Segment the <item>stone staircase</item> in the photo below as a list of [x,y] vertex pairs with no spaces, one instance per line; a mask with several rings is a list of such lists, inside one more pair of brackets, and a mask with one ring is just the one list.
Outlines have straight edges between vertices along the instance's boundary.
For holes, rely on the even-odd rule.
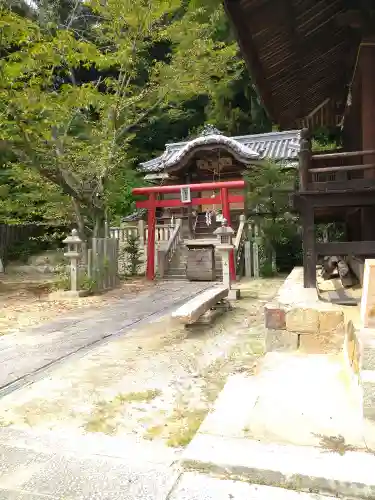
[[[165,280],[186,280],[186,276],[187,254],[188,250],[182,241],[175,253],[168,269],[164,277]],[[222,281],[222,264],[220,255],[215,254],[216,281]]]
[[[163,279],[168,280],[186,280],[187,249],[182,241],[179,246],[174,255],[168,269],[165,274]],[[221,222],[217,222],[213,217],[211,224],[207,225],[205,213],[199,213],[196,220],[194,231],[195,239],[200,240],[204,239],[211,240],[215,240],[214,231],[221,226]],[[222,281],[222,262],[219,254],[215,252],[216,281]],[[240,213],[232,213],[232,228],[236,231],[238,230]]]

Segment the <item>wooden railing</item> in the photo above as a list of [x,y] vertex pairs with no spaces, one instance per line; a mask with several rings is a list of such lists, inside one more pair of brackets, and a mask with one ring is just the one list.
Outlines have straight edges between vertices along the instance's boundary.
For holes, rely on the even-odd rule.
[[181,219],[177,219],[176,224],[172,229],[166,248],[158,250],[158,269],[159,277],[163,278],[168,269],[170,264],[177,249],[181,240],[181,231],[182,223]]
[[[301,143],[299,167],[300,191],[337,191],[358,190],[371,188],[375,188],[375,163],[371,162],[375,156],[375,150],[344,152],[337,152],[317,154],[313,155],[311,149],[311,142],[307,131],[304,130],[301,134]],[[372,157],[366,164],[364,161],[367,157]],[[353,157],[353,164],[348,164]]]

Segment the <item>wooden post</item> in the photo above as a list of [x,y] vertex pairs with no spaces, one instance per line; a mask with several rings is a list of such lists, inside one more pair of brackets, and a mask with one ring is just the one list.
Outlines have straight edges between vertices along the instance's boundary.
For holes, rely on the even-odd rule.
[[[230,206],[228,196],[228,188],[224,187],[226,188],[221,188],[221,193],[222,209],[223,215],[227,222],[228,227],[231,227],[231,223]],[[230,277],[232,282],[236,281],[236,272],[234,252],[235,251],[231,250],[229,258],[229,267]]]
[[143,219],[142,219],[138,221],[138,236],[139,238],[140,246],[144,246],[145,244],[145,225]]
[[257,223],[255,223],[254,226],[253,248],[253,271],[255,279],[260,277],[259,254],[259,244],[260,240],[259,231],[259,227]]
[[303,255],[304,277],[304,288],[314,288],[316,285],[316,266],[315,243],[314,213],[313,207],[309,206],[306,203],[302,211],[303,243]]
[[147,265],[146,276],[148,280],[154,280],[155,274],[155,235],[156,213],[155,206],[156,198],[155,193],[150,193],[149,196],[148,221],[148,230],[147,253]]
[[245,269],[245,276],[249,278],[251,277],[251,246],[250,248],[251,243],[248,241],[246,241],[244,245],[244,249]]
[[309,130],[305,128],[301,132],[300,146],[299,159],[299,171],[300,187],[300,191],[308,191],[309,176],[309,172],[311,161],[311,143],[310,134]]

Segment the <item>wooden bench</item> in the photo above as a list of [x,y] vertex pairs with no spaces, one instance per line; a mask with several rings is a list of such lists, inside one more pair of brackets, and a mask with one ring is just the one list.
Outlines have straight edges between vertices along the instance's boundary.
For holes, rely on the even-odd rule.
[[221,301],[228,297],[229,291],[227,287],[214,287],[204,291],[189,301],[172,313],[172,317],[178,320],[185,325],[190,325],[198,321],[201,316],[214,307]]

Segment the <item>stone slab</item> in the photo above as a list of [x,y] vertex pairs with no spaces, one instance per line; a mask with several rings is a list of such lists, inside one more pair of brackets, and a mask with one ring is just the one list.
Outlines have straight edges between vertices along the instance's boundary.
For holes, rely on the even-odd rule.
[[[237,374],[229,377],[224,389],[215,402],[213,409],[209,413],[200,427],[199,432],[214,435],[220,435],[236,437],[243,437],[245,428],[249,413],[253,410],[259,396],[259,387],[255,378]],[[241,402],[241,411],[237,411],[239,402]]]
[[185,472],[180,479],[176,488],[170,497],[170,500],[329,500],[333,498],[311,493],[306,493],[290,490],[254,484],[249,484],[245,482],[221,479],[193,472]]
[[294,308],[286,312],[286,329],[290,331],[302,334],[305,333],[310,334],[314,334],[319,332],[319,314],[318,310],[311,308]]
[[228,296],[229,289],[225,287],[213,287],[204,291],[189,301],[172,313],[172,317],[184,324],[188,325],[197,321],[201,316],[218,302]]
[[[2,465],[0,472],[0,499],[49,498],[77,500],[94,500],[98,499],[117,500],[165,500],[177,479],[180,472],[169,462],[154,462],[153,457],[157,458],[161,448],[156,444],[153,456],[145,452],[145,447],[151,449],[153,444],[146,445],[135,440],[119,438],[120,443],[116,443],[117,439],[99,434],[88,437],[64,431],[61,435],[53,433],[38,434],[10,429],[9,434],[5,428],[0,434],[0,454]],[[14,442],[9,442],[13,436]],[[17,494],[22,492],[23,496]]]
[[[209,414],[199,430],[199,433],[228,437],[255,439],[266,442],[307,446],[325,446],[325,438],[329,437],[328,442],[337,440],[345,442],[345,447],[365,448],[365,443],[363,438],[361,393],[358,384],[352,386],[345,375],[341,354],[336,356],[304,355],[298,352],[293,353],[281,352],[269,352],[258,364],[255,375],[237,374],[229,377],[227,383],[220,394],[217,404]],[[366,443],[374,429],[370,429],[366,433]]]
[[320,310],[318,314],[319,326],[319,332],[322,334],[328,334],[335,333],[339,331],[344,332],[344,312],[337,310]]
[[237,289],[231,288],[229,291],[228,296],[228,300],[239,300],[241,296],[240,291],[241,290]]
[[371,370],[362,370],[360,374],[361,385],[363,392],[363,412],[365,417],[375,421],[375,371]]
[[369,453],[349,452],[342,455],[313,447],[269,444],[247,439],[228,438],[199,433],[193,440],[184,452],[182,459],[182,464],[185,470],[192,470],[245,480],[257,484],[336,496],[365,499],[375,499],[375,456]]
[[299,334],[285,330],[279,330],[267,329],[266,334],[266,352],[281,351],[294,351],[298,349],[299,345]]
[[375,329],[364,328],[360,328],[355,331],[355,335],[359,344],[361,361],[361,369],[368,370],[375,370]]

